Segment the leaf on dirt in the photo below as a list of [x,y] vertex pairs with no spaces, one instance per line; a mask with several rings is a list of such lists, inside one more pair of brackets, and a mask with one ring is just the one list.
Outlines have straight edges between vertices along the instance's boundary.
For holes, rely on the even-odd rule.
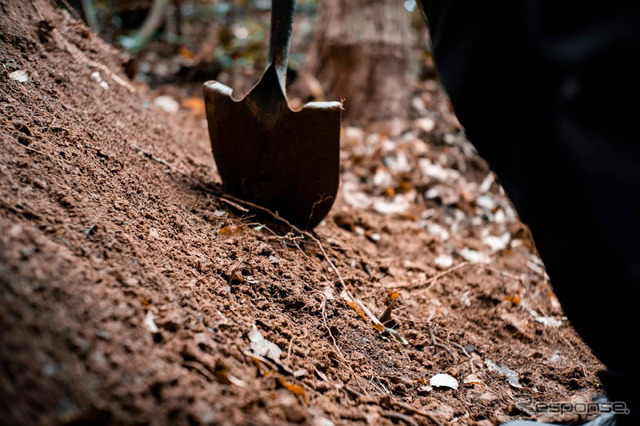
[[458,382],[455,378],[448,374],[442,373],[437,374],[430,379],[430,384],[432,387],[445,388],[449,388],[454,390],[458,390]]
[[182,56],[188,59],[192,59],[196,56],[185,46],[180,46],[178,53]]
[[402,151],[395,150],[391,155],[385,156],[384,163],[391,171],[396,172],[406,172],[411,170],[411,166],[407,157],[406,153]]
[[446,269],[450,268],[453,264],[453,257],[450,255],[446,254],[442,254],[440,255],[434,259],[434,264],[441,269]]
[[302,377],[308,374],[308,370],[307,370],[304,368],[299,368],[293,372],[293,376],[296,378]]
[[355,302],[351,301],[347,301],[347,304],[353,309],[361,316],[366,322],[368,319],[364,313]]
[[442,166],[432,163],[429,159],[425,158],[419,158],[418,165],[424,175],[437,180],[445,182],[450,183],[457,180],[461,177],[459,172],[455,170],[451,169],[443,168]]
[[109,88],[108,83],[102,79],[102,78],[99,72],[97,71],[96,71],[91,74],[91,78],[97,82],[98,84],[99,82],[100,87],[106,90]]
[[491,370],[499,373],[506,377],[509,384],[515,388],[520,388],[521,390],[522,386],[519,382],[519,377],[518,373],[510,369],[504,365],[496,363],[491,360],[487,358],[485,361],[485,365]]
[[241,234],[242,232],[242,227],[235,225],[229,225],[224,227],[223,227],[218,230],[218,234],[224,235],[227,236],[237,236]]
[[456,204],[460,201],[460,192],[457,190],[448,186],[438,185],[431,188],[425,192],[425,197],[428,199],[438,199],[442,205],[448,206]]
[[467,386],[471,386],[483,384],[483,383],[476,374],[469,374],[463,379],[463,383]]
[[248,334],[248,337],[250,341],[250,350],[256,355],[265,357],[270,359],[278,364],[281,364],[280,358],[282,351],[277,345],[264,338],[254,323],[251,330]]
[[511,235],[509,232],[505,232],[502,236],[496,236],[488,235],[483,238],[483,243],[490,248],[492,252],[496,252],[505,249],[509,244],[511,239]]
[[392,186],[394,184],[394,180],[390,173],[384,168],[380,166],[376,171],[372,178],[372,182],[374,186],[379,187],[387,187],[387,191],[386,189],[385,192],[391,190],[391,193],[386,194],[391,197],[395,195],[395,191]]
[[391,320],[391,314],[394,307],[399,297],[399,293],[388,290],[387,294],[390,301],[387,307],[383,313],[378,319],[381,324],[387,325]]
[[364,133],[362,129],[358,127],[347,127],[344,129],[345,143],[352,145],[357,145],[361,144],[364,138]]
[[335,297],[334,297],[332,288],[329,286],[325,286],[323,293],[324,297],[328,300],[335,300]]
[[277,383],[288,391],[295,396],[301,397],[305,405],[307,405],[306,393],[303,387],[286,381],[286,379],[280,375],[277,375],[276,378]]
[[29,81],[29,76],[26,70],[18,70],[13,72],[9,73],[9,77],[10,79],[21,83],[25,83]]
[[217,362],[215,366],[214,373],[216,378],[220,383],[229,385],[230,384],[240,387],[245,387],[247,383],[240,379],[235,377],[229,373],[228,369],[223,363]]
[[387,201],[382,199],[376,200],[373,205],[373,210],[381,214],[388,215],[402,213],[409,209],[410,204],[406,197],[401,194],[397,194],[391,201]]
[[175,99],[170,96],[162,95],[164,96],[159,96],[154,99],[153,104],[168,113],[175,113],[180,110],[180,105]]
[[548,327],[554,328],[558,328],[562,325],[562,321],[558,319],[551,317],[539,317],[534,320]]
[[154,321],[154,316],[152,312],[148,311],[145,317],[144,322],[145,327],[152,333],[157,333],[159,330],[157,326]]
[[438,224],[430,222],[427,222],[425,226],[428,233],[434,236],[439,237],[442,241],[446,241],[450,238],[450,234],[449,233],[445,228]]
[[373,201],[371,197],[363,192],[359,190],[358,185],[353,182],[344,182],[341,187],[344,200],[351,206],[360,209],[368,209],[372,205]]
[[259,375],[264,376],[268,376],[272,374],[272,372],[277,370],[277,367],[265,358],[257,355],[255,355],[248,351],[243,352],[254,364],[258,370]]
[[539,315],[534,309],[527,308],[528,312],[533,316],[536,321],[548,327],[555,328],[559,328],[562,324],[562,320],[553,317],[543,316]]
[[404,345],[408,345],[409,342],[399,333],[394,329],[388,328],[386,328],[386,332],[387,330],[395,340]]
[[491,171],[485,178],[478,188],[479,193],[485,193],[489,191],[495,180],[494,174]]
[[546,273],[544,268],[544,264],[542,262],[537,256],[533,255],[531,255],[529,260],[527,262],[527,267],[536,274],[544,278],[548,279],[548,277]]
[[182,101],[182,107],[196,114],[205,116],[206,110],[204,101],[201,97],[197,96],[193,96]]
[[505,301],[510,302],[514,305],[518,305],[520,303],[521,299],[519,295],[517,294],[515,294],[511,296],[507,296],[502,299]]
[[329,380],[325,373],[324,373],[316,368],[314,370],[317,376],[322,380],[326,382],[329,382]]
[[[372,313],[364,304],[360,299],[353,299],[344,289],[341,293],[341,297],[366,321],[370,321],[372,323],[372,327],[383,333],[387,333],[397,341],[405,345],[409,342],[395,330],[385,327],[378,318],[373,315]],[[395,304],[395,299],[391,302]]]
[[423,393],[428,393],[432,391],[433,390],[432,386],[427,385],[423,385],[419,387],[419,392],[425,394]]
[[425,133],[430,133],[435,128],[436,124],[435,120],[431,118],[427,117],[423,117],[423,118],[416,119],[414,122],[414,126]]
[[385,330],[385,329],[384,325],[378,323],[374,323],[373,325],[372,323],[372,327],[380,332],[384,332]]
[[460,254],[463,258],[471,263],[490,263],[491,259],[488,254],[471,249],[465,247],[460,250]]
[[231,283],[238,284],[238,283],[243,284],[248,282],[248,280],[241,275],[237,273],[233,273],[233,274],[230,280]]
[[491,195],[483,195],[478,197],[475,201],[477,206],[484,210],[486,212],[492,212],[497,205],[494,199]]

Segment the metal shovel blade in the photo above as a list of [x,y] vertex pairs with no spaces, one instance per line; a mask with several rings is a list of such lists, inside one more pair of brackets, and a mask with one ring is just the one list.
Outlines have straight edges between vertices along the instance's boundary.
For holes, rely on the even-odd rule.
[[341,106],[340,102],[320,102],[308,103],[299,111],[294,111],[289,108],[281,79],[274,65],[268,67],[260,81],[244,99],[238,101],[232,98],[232,89],[218,82],[212,81],[205,83],[204,90],[207,117],[212,149],[217,167],[222,179],[224,190],[231,194],[264,207],[276,213],[301,229],[312,229],[328,214],[336,197],[339,181],[339,157]]

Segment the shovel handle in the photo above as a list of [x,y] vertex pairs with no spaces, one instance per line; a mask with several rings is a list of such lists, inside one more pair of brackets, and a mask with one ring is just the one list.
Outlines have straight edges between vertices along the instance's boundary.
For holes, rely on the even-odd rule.
[[285,81],[292,30],[295,7],[295,0],[272,0],[271,24],[270,35],[269,57],[267,67],[273,65],[277,74],[283,90],[285,89]]

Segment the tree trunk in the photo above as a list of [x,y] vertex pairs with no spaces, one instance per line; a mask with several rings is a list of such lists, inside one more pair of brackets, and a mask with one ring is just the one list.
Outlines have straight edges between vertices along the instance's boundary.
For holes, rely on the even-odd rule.
[[314,42],[305,69],[306,73],[316,78],[324,88],[324,98],[328,100],[344,99],[345,111],[343,115],[345,122],[366,125],[406,118],[408,112],[411,41],[410,15],[398,0],[321,0],[320,5],[320,17]]

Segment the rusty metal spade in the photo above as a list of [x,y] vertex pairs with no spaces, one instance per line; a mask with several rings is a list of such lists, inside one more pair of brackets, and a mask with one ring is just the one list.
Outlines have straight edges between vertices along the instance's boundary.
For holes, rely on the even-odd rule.
[[327,215],[336,197],[339,180],[339,155],[341,102],[310,102],[297,112],[290,109],[285,92],[285,80],[295,4],[295,0],[272,0],[271,30],[268,63],[261,79],[242,100],[232,98],[232,89],[216,81],[206,82],[204,86],[207,119],[213,154],[226,192],[269,209],[302,229],[312,229]]

